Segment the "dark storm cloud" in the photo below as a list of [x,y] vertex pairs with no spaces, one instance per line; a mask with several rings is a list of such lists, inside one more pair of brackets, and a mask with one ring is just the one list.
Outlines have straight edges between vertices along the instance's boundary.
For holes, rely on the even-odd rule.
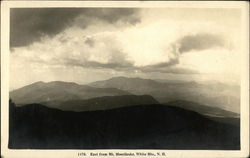
[[24,8],[26,9],[20,8],[14,8],[16,9],[11,9],[10,14],[10,45],[11,47],[28,45],[29,44],[35,41],[41,40],[40,39],[40,37],[44,35],[54,35],[60,32],[61,31],[71,23],[73,18],[81,13],[79,9],[68,9],[36,8],[28,8],[30,9]]
[[[136,13],[138,12],[138,9],[126,8],[105,8],[91,9],[87,8],[89,9],[84,9],[82,16],[79,17],[80,20],[83,20],[85,21],[85,22],[82,23],[81,21],[78,24],[84,27],[86,27],[86,20],[89,20],[90,17],[97,18],[110,23],[115,23],[120,20],[126,23],[133,24],[140,22],[140,19]],[[81,22],[82,24],[80,24]]]
[[[92,21],[89,19],[96,20],[101,20],[110,23],[115,23],[119,21],[122,21],[129,24],[135,24],[141,21],[137,14],[138,9],[124,8],[63,8],[12,8],[10,12],[10,46],[13,47],[24,46],[40,40],[43,35],[52,36],[57,34],[62,31],[66,28],[72,25],[78,25],[83,28],[85,28],[90,25]],[[78,21],[74,20],[78,17],[80,17]]]
[[180,53],[184,53],[193,50],[203,50],[212,48],[217,47],[223,47],[224,45],[224,41],[220,36],[216,35],[209,34],[203,33],[204,34],[190,35],[184,36],[179,42],[180,46],[179,51]]

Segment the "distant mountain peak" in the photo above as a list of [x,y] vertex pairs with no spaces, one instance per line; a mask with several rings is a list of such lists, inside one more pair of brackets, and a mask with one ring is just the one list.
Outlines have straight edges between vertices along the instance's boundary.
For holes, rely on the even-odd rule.
[[80,85],[74,82],[58,81],[51,81],[46,83],[47,84],[51,84],[54,85],[52,84],[57,85]]

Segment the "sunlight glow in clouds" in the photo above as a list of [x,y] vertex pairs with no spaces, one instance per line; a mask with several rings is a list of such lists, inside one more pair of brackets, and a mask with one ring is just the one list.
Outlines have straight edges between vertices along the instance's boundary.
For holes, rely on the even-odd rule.
[[[141,18],[134,23],[128,22],[131,15],[134,20],[136,16],[131,13],[127,16],[122,17],[126,20],[115,20],[110,23],[110,19],[105,21],[98,15],[99,18],[92,17],[88,18],[90,24],[82,26],[79,24],[84,23],[85,14],[81,14],[75,18],[73,23],[57,34],[52,36],[46,35],[30,44],[12,48],[11,55],[11,75],[14,80],[13,87],[39,80],[70,80],[78,82],[82,79],[88,82],[107,78],[118,75],[127,75],[143,73],[150,78],[150,73],[157,72],[162,73],[163,77],[166,73],[191,75],[194,74],[228,74],[239,75],[240,71],[240,50],[239,43],[240,25],[238,12],[233,10],[216,10],[210,15],[211,10],[175,9],[170,10],[166,9],[141,9],[135,14]],[[86,73],[94,77],[86,79]],[[110,76],[102,74],[108,74],[105,72],[111,72]],[[69,79],[68,74],[74,75]],[[20,82],[16,80],[18,75],[19,77]],[[60,71],[65,74],[58,75]],[[31,77],[27,79],[29,75],[38,77]],[[20,76],[17,72],[25,76]],[[189,15],[185,15],[188,11]]]

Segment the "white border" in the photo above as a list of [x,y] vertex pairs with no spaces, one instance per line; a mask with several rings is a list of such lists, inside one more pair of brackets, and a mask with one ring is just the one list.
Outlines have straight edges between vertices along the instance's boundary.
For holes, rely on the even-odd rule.
[[[88,1],[3,1],[1,4],[1,73],[1,148],[3,157],[19,157],[17,158],[28,157],[58,157],[62,158],[85,157],[76,155],[82,151],[86,153],[93,151],[93,150],[13,150],[8,149],[8,109],[9,87],[9,9],[14,7],[19,8],[38,7],[120,7],[134,7],[139,8],[147,7],[151,8],[155,7],[182,8],[238,8],[242,10],[242,33],[241,38],[242,36],[242,55],[241,92],[241,150],[229,151],[231,150],[164,150],[166,154],[166,157],[249,157],[249,2],[223,1],[219,2],[213,1],[208,1],[204,2],[198,1],[186,1],[182,2],[178,1],[169,1],[167,2],[161,1]],[[117,151],[124,152],[135,151],[137,150],[94,150],[94,151],[114,152]],[[155,152],[159,151],[162,152],[163,150],[139,150],[143,152],[150,151]],[[134,156],[125,156],[131,158]],[[97,156],[100,158],[103,156]]]

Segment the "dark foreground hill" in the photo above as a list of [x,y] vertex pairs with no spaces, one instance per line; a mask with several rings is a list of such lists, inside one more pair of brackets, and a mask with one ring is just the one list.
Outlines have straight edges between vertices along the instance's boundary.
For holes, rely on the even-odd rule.
[[216,122],[208,119],[197,113],[176,107],[156,104],[152,105],[142,105],[106,110],[83,112],[77,112],[61,111],[56,109],[48,108],[42,105],[36,104],[26,105],[22,107],[16,107],[12,102],[10,105],[10,125],[9,148],[14,149],[226,149],[240,149],[240,134],[239,127],[231,125]]

